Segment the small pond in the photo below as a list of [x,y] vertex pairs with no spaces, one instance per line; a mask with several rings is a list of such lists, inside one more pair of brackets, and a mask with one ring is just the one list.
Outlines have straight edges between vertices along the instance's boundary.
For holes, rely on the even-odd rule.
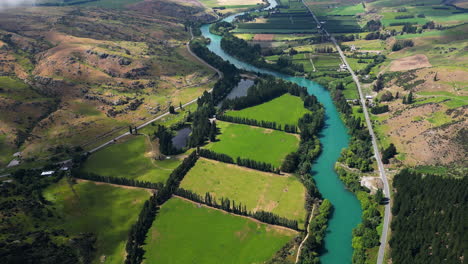
[[[232,99],[240,97],[246,96],[247,94],[248,89],[253,85],[254,85],[254,81],[250,79],[241,79],[240,81],[235,88],[233,88],[231,92],[225,97],[228,99]],[[218,104],[218,106],[219,108],[222,104],[222,102]]]
[[188,139],[191,132],[191,128],[189,127],[185,127],[187,128],[183,128],[177,131],[175,136],[172,138],[172,142],[173,146],[177,149],[181,149],[187,146]]

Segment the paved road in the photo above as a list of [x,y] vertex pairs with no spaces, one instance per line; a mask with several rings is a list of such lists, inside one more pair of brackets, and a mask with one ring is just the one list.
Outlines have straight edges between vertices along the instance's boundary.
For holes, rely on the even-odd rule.
[[[209,64],[192,52],[189,45],[190,41],[189,40],[186,44],[187,49],[190,54],[202,63],[212,69],[217,73],[219,79],[223,78],[223,73],[219,70]],[[108,141],[103,144],[88,151],[90,153],[96,152],[96,151],[105,147],[126,136],[130,135],[130,133],[126,132]],[[163,118],[171,114],[167,112],[157,117],[152,119],[137,127],[139,129],[140,129],[152,123],[153,122]],[[199,99],[197,98],[188,102],[183,105],[184,108],[189,105],[196,102]],[[191,39],[195,38],[194,37],[192,33],[192,29],[190,28]],[[176,107],[175,109],[176,111],[180,109],[180,107]],[[212,92],[211,88],[208,92]]]
[[[386,175],[385,169],[382,162],[380,153],[377,142],[377,139],[374,133],[371,121],[368,112],[364,95],[358,78],[348,63],[344,54],[337,42],[335,38],[328,33],[324,27],[323,30],[333,43],[338,51],[343,62],[347,67],[352,76],[354,81],[357,85],[361,103],[367,126],[372,139],[372,143],[375,157],[379,170],[380,176],[383,182],[384,187],[383,191],[385,196],[390,199],[390,189]],[[390,205],[390,201],[385,205],[385,211],[383,227],[378,255],[377,264],[382,264],[384,259],[385,248],[388,240],[388,230],[391,217]],[[322,25],[315,15],[310,9],[304,2],[304,0],[302,0],[303,4],[307,7],[317,23],[317,25]]]

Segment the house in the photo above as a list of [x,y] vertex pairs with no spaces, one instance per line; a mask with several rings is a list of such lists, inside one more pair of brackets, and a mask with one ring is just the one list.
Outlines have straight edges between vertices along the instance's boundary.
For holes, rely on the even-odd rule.
[[350,49],[352,50],[350,51],[356,51],[356,46],[355,45],[351,45]]
[[373,99],[373,97],[369,95],[365,95],[367,96],[364,98],[369,99]]
[[49,176],[53,175],[55,171],[45,171],[41,173],[41,176]]

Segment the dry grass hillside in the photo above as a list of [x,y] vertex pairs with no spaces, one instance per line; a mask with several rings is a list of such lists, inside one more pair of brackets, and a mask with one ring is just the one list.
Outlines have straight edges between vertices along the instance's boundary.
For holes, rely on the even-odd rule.
[[25,160],[59,159],[73,153],[78,146],[85,149],[112,131],[124,129],[130,124],[137,124],[167,110],[170,104],[183,103],[193,99],[212,86],[215,80],[214,72],[202,65],[187,52],[185,44],[191,38],[184,24],[190,21],[208,21],[214,19],[213,15],[198,3],[165,0],[161,1],[145,1],[129,4],[121,9],[110,9],[99,7],[76,6],[64,7],[40,7],[11,9],[0,14],[0,146],[2,150],[0,157],[0,167],[6,166],[14,152],[21,150]]

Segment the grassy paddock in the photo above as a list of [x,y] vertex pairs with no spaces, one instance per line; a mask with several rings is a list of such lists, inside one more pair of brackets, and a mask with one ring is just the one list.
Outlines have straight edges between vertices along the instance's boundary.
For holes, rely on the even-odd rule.
[[214,264],[223,263],[228,264],[263,263],[268,260],[283,246],[296,235],[296,232],[259,223],[246,218],[232,215],[202,206],[200,207],[193,203],[185,201],[179,198],[172,198],[162,206],[148,234],[144,248],[146,251],[144,263],[186,264],[193,263]]
[[232,116],[241,117],[258,120],[265,121],[275,122],[283,126],[286,124],[297,124],[299,119],[305,114],[311,112],[305,108],[303,102],[300,97],[289,95],[291,94],[286,94],[263,104],[247,108],[237,111],[228,111],[225,115]]
[[252,159],[258,161],[270,163],[277,167],[281,165],[283,160],[286,155],[294,151],[296,151],[299,145],[299,139],[297,135],[289,134],[284,132],[238,124],[224,122],[218,121],[217,124],[221,131],[221,134],[217,136],[218,140],[219,141],[209,144],[206,148],[219,153],[227,154],[235,159],[238,157]]
[[160,182],[164,183],[167,179],[172,171],[181,163],[181,160],[174,158],[160,161],[151,159],[148,154],[150,150],[148,139],[143,136],[130,136],[125,142],[112,145],[101,150],[91,155],[85,163],[82,169],[85,172],[98,174],[104,176],[119,177],[152,182]]
[[142,208],[143,204],[149,197],[150,193],[146,190],[115,187],[107,184],[98,184],[90,182],[81,182],[71,187],[65,179],[47,188],[44,192],[44,197],[49,201],[53,203],[57,214],[62,218],[51,223],[57,229],[63,228],[68,233],[72,235],[77,235],[81,233],[93,233],[97,235],[97,239],[96,246],[97,250],[93,263],[101,263],[100,256],[105,256],[105,263],[112,263],[119,264],[124,262],[125,256],[125,246],[131,225],[136,222],[139,213]]
[[196,164],[189,172],[181,183],[181,187],[185,189],[190,190],[203,196],[208,192],[212,194],[218,199],[224,197],[246,205],[247,209],[252,211],[261,210],[272,212],[286,218],[291,219],[298,220],[299,226],[303,225],[306,212],[304,208],[305,196],[305,188],[294,176],[281,176],[274,174],[257,171],[230,164],[204,159],[199,159]]

